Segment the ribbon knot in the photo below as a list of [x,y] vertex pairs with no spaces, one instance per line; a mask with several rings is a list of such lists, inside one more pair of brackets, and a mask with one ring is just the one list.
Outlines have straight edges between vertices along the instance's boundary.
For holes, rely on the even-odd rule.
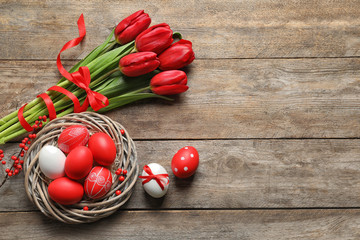
[[150,181],[154,179],[158,184],[163,191],[164,189],[164,184],[167,185],[169,184],[168,174],[158,174],[154,175],[151,170],[149,166],[147,165],[145,165],[143,169],[149,175],[147,176],[139,176],[139,178],[144,179],[145,179],[142,183],[143,185]]
[[91,79],[90,72],[89,68],[85,66],[86,67],[80,67],[78,71],[71,74],[68,80],[72,82],[80,88],[84,90],[85,90],[87,96],[84,102],[79,111],[86,111],[86,110],[89,105],[89,103],[93,110],[97,111],[100,109],[109,105],[109,102],[107,98],[103,95],[90,89],[89,84],[90,86]]
[[[67,42],[60,51],[57,57],[57,65],[58,69],[62,76],[63,76],[70,81],[86,92],[86,98],[82,106],[81,106],[78,98],[71,92],[66,89],[56,85],[49,88],[48,91],[56,91],[65,95],[70,99],[71,99],[74,105],[74,113],[85,112],[90,104],[93,110],[97,111],[104,107],[108,106],[109,104],[107,97],[101,94],[90,89],[91,76],[89,68],[85,66],[80,67],[78,71],[70,74],[63,66],[61,62],[60,56],[62,52],[68,49],[78,45],[82,41],[86,34],[86,30],[85,25],[83,14],[82,13],[77,22],[78,26],[79,33],[79,37],[73,39]],[[56,110],[51,98],[46,93],[42,93],[36,97],[41,97],[44,101],[47,107],[49,114],[50,121],[57,117]],[[18,117],[19,121],[23,128],[30,132],[34,129],[26,120],[23,114],[24,109],[26,104],[19,109],[18,113]]]

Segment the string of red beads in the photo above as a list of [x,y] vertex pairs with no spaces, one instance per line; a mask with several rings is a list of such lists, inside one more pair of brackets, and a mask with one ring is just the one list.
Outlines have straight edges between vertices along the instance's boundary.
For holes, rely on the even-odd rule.
[[[47,121],[47,116],[43,115],[45,116],[39,116],[38,119],[40,120],[36,120],[33,126],[34,130],[34,132],[30,134],[22,140],[20,144],[19,145],[20,151],[17,155],[15,154],[10,157],[10,160],[14,161],[10,168],[6,168],[5,171],[9,177],[19,174],[23,167],[24,161],[25,160],[19,159],[23,157],[24,157],[25,153],[29,148],[30,143],[31,144],[32,140],[36,138],[36,132],[42,128],[43,127],[43,123]],[[0,160],[2,164],[2,165],[6,165],[7,161],[3,160],[4,156],[4,151],[0,149]]]

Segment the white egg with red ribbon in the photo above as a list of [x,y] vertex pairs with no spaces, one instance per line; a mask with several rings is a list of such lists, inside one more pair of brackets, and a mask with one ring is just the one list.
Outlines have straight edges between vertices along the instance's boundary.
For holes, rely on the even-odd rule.
[[142,174],[139,178],[141,178],[144,189],[149,195],[155,198],[159,198],[163,197],[166,193],[168,189],[169,185],[169,176],[167,172],[164,167],[163,167],[159,164],[155,163],[151,163],[149,164],[144,166]]

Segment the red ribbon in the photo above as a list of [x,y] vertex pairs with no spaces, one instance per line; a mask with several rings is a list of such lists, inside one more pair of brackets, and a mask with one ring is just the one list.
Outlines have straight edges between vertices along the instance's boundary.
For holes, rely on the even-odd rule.
[[[50,90],[59,92],[65,95],[70,98],[73,102],[74,106],[74,113],[86,111],[89,105],[96,111],[100,109],[109,105],[108,99],[103,95],[90,89],[89,85],[91,81],[90,71],[88,67],[84,66],[80,67],[78,71],[70,74],[63,66],[61,62],[60,56],[62,52],[77,45],[82,41],[86,34],[86,30],[85,25],[83,14],[82,13],[77,22],[79,34],[79,37],[73,39],[67,42],[60,51],[57,57],[57,66],[60,73],[67,79],[85,91],[87,95],[85,100],[82,106],[81,106],[78,98],[74,94],[67,90],[59,86],[54,86],[48,89],[49,92]],[[49,113],[50,120],[56,119],[56,110],[54,105],[50,97],[45,93],[43,93],[37,96],[42,98],[46,105]],[[18,114],[18,118],[20,123],[24,129],[30,132],[33,128],[26,120],[23,115],[24,107],[25,109],[26,104],[19,109]]]
[[57,117],[56,112],[56,110],[53,103],[51,99],[46,93],[43,93],[39,95],[36,97],[41,97],[45,103],[47,107],[49,113],[49,117],[51,121],[52,120],[56,118]]
[[144,179],[145,179],[142,183],[143,185],[152,180],[152,179],[156,180],[156,181],[162,190],[164,190],[164,185],[162,181],[163,178],[164,180],[164,177],[167,181],[165,185],[168,185],[169,183],[168,174],[158,174],[154,175],[151,170],[149,166],[147,165],[145,165],[143,169],[149,175],[147,176],[139,176],[139,178]]
[[89,104],[96,111],[104,107],[108,106],[109,102],[107,98],[103,95],[97,92],[91,90],[89,87],[91,80],[90,74],[90,70],[86,66],[80,67],[78,71],[71,74],[64,68],[61,62],[60,56],[62,52],[77,45],[82,41],[86,34],[86,30],[83,15],[82,13],[77,23],[78,24],[79,36],[80,37],[73,39],[66,43],[60,51],[57,57],[57,66],[60,73],[67,79],[72,82],[80,88],[86,90],[87,96],[80,111],[80,108],[74,106],[74,111],[76,107],[76,112],[85,111]]
[[23,115],[23,113],[24,109],[27,104],[23,105],[18,111],[18,118],[20,123],[23,127],[23,128],[29,132],[30,132],[34,129],[33,128],[25,119]]

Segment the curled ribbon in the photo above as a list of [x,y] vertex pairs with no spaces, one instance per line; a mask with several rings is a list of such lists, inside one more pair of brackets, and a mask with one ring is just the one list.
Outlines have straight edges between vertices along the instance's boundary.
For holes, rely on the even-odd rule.
[[[108,99],[103,95],[90,89],[89,85],[91,81],[90,71],[88,67],[84,66],[80,67],[78,71],[70,74],[63,66],[61,62],[60,56],[62,52],[77,45],[82,41],[86,34],[86,30],[85,25],[83,14],[82,13],[77,22],[79,33],[79,37],[73,39],[67,42],[60,51],[57,57],[57,66],[60,73],[67,79],[72,82],[80,88],[86,91],[86,98],[82,106],[81,106],[78,98],[72,93],[64,88],[58,86],[54,86],[48,89],[48,91],[56,91],[61,93],[65,95],[71,99],[74,105],[74,113],[85,112],[90,104],[93,110],[97,111],[100,109],[109,105]],[[52,101],[50,97],[46,93],[42,93],[36,97],[41,97],[46,105],[49,113],[49,117],[51,121],[56,118],[56,110]],[[18,117],[19,121],[23,128],[29,132],[33,130],[33,127],[28,123],[23,115],[24,107],[25,109],[26,104],[19,109],[18,113]]]
[[169,183],[168,174],[158,174],[154,175],[151,170],[149,166],[147,165],[145,165],[143,169],[149,175],[147,176],[139,176],[139,178],[144,179],[146,179],[142,182],[142,186],[143,185],[150,181],[154,179],[158,184],[163,191],[164,189],[164,185],[163,180],[166,179],[166,181],[165,185],[168,185]]

